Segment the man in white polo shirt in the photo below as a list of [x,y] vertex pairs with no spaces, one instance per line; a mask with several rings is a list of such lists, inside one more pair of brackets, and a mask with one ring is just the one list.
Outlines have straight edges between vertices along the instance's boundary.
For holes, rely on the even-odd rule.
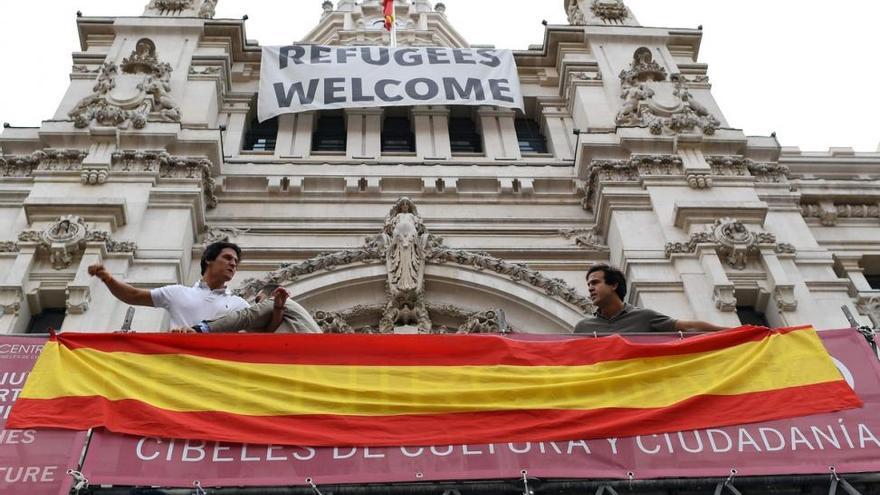
[[101,264],[91,265],[88,270],[90,275],[98,277],[116,298],[128,304],[163,308],[170,313],[171,329],[189,328],[206,320],[211,320],[231,312],[248,308],[248,303],[240,297],[233,295],[226,285],[235,275],[241,256],[241,249],[236,244],[225,242],[216,242],[207,246],[201,258],[201,279],[191,287],[180,285],[170,285],[150,290],[137,288],[117,279]]

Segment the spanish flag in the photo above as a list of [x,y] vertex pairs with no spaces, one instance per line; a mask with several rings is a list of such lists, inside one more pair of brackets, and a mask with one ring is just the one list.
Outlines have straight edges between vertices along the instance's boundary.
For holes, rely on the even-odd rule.
[[384,4],[384,15],[385,21],[384,26],[386,30],[390,32],[394,24],[395,19],[394,6],[394,0],[383,0]]
[[54,336],[45,347],[8,419],[7,428],[63,428],[84,430],[95,426],[126,434],[249,443],[315,446],[392,446],[541,441],[617,437],[724,426],[855,408],[863,405],[839,373],[813,327],[774,330],[744,327],[663,344],[636,344],[620,336],[529,341],[491,335],[103,334],[67,333]]

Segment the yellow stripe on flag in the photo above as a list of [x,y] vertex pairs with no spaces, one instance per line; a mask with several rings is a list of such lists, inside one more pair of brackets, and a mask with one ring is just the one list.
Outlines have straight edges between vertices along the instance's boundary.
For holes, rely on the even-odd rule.
[[52,341],[45,346],[39,369],[46,371],[31,376],[20,397],[38,399],[99,395],[111,400],[135,399],[162,409],[180,412],[217,411],[256,416],[320,414],[368,416],[541,409],[663,408],[698,395],[735,395],[836,381],[842,379],[814,330],[773,335],[769,338],[716,351],[693,354],[605,362],[581,366],[358,366],[242,363],[185,355],[151,355],[100,351],[84,348],[73,350]]

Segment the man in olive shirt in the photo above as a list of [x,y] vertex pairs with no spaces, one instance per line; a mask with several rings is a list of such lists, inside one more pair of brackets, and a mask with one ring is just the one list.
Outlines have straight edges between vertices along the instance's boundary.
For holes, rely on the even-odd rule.
[[685,331],[689,330],[706,331],[724,330],[725,328],[707,322],[697,321],[677,320],[653,310],[636,307],[624,302],[626,294],[626,282],[624,274],[618,269],[605,265],[595,265],[587,272],[587,283],[589,296],[597,309],[592,317],[588,317],[580,321],[575,328],[574,333],[617,333]]

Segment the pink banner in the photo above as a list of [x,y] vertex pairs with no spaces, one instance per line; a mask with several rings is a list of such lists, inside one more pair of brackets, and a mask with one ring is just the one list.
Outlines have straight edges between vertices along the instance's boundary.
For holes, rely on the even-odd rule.
[[13,404],[17,398],[47,338],[9,337],[0,337],[0,419],[0,490],[2,494],[65,494],[69,492],[72,478],[65,473],[70,468],[76,468],[86,437],[84,432],[53,430],[5,430],[5,421]]
[[[880,472],[880,364],[861,335],[852,330],[822,331],[822,338],[846,378],[866,405],[863,409],[734,427],[627,438],[582,441],[394,448],[320,448],[254,445],[128,437],[99,432],[94,435],[82,471],[92,483],[123,485],[152,485],[190,487],[196,479],[204,486],[245,486],[304,485],[309,477],[317,484],[368,483],[519,478],[523,469],[531,476],[546,478],[627,478],[630,472],[637,479],[676,477],[726,477],[734,467],[743,476],[829,473],[829,466],[834,466],[839,473]],[[634,340],[669,340],[669,336],[634,337]],[[539,339],[548,337],[522,335],[514,338]]]

